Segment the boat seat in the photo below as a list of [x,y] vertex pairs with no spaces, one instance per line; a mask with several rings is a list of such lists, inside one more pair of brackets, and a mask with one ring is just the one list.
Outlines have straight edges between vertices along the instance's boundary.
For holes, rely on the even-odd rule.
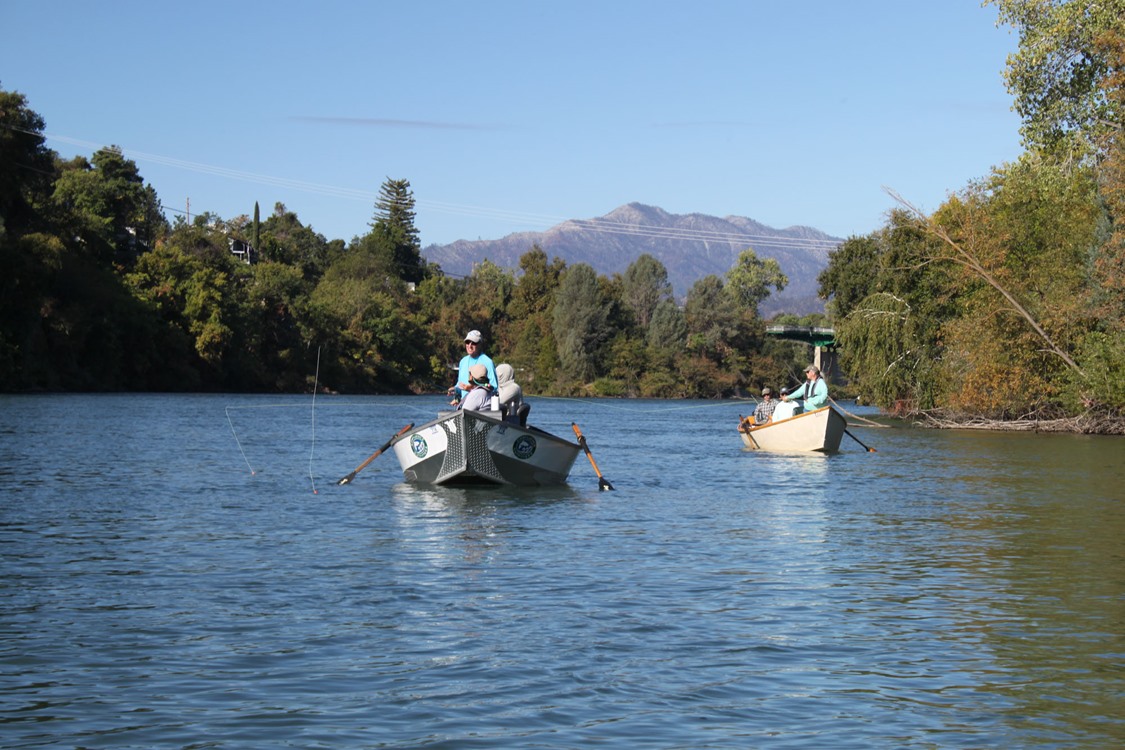
[[529,412],[531,407],[527,402],[523,402],[513,413],[511,404],[507,403],[501,404],[501,420],[522,426],[526,426]]

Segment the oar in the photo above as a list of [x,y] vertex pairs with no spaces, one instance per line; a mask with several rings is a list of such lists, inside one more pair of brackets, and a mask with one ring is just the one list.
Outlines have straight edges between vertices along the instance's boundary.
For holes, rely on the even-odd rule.
[[850,431],[845,428],[844,432],[863,447],[869,452],[878,452],[873,448],[869,447],[853,435]]
[[351,482],[360,471],[361,471],[389,447],[394,440],[414,427],[414,423],[410,423],[404,427],[374,453],[364,461],[353,471],[338,481],[336,485],[343,485]]
[[740,428],[743,433],[747,435],[748,439],[752,442],[755,449],[760,449],[760,447],[750,432],[752,425],[748,422],[743,423],[744,419],[748,420],[751,418],[744,418],[739,414],[740,422]]
[[614,487],[604,477],[601,473],[587,444],[586,438],[584,437],[576,423],[572,423],[572,428],[576,435],[578,442],[583,449],[593,468],[599,479],[599,490],[614,490]]

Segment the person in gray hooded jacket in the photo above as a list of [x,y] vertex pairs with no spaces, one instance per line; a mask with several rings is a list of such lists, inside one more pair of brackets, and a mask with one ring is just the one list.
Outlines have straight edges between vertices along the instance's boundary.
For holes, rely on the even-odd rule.
[[522,388],[514,380],[514,371],[511,365],[503,363],[495,367],[498,384],[497,393],[502,411],[507,415],[505,420],[519,423],[518,411],[523,402]]

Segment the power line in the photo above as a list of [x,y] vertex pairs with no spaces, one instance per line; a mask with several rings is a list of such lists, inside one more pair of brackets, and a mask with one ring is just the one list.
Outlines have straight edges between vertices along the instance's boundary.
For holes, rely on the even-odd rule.
[[[576,219],[490,208],[415,199],[415,205],[437,212],[472,217],[500,219],[517,223],[538,224],[546,228],[568,223],[590,231],[664,239],[731,244],[755,244],[762,246],[832,250],[840,244],[836,239],[802,238],[735,232],[729,233],[678,227],[665,227],[622,223],[602,218],[592,219]],[[130,158],[196,172],[249,182],[299,190],[312,193],[373,203],[380,197],[378,193],[250,172],[115,147]],[[104,146],[72,137],[43,133],[45,138],[96,150]]]

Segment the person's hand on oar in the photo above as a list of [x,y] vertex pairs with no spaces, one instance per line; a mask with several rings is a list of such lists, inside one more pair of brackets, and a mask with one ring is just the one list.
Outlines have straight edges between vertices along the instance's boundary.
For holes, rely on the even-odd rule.
[[364,461],[353,471],[346,476],[337,481],[337,485],[343,485],[352,481],[356,475],[374,460],[392,444],[394,440],[413,428],[414,423],[410,423],[404,427],[374,453]]
[[576,423],[572,423],[572,427],[576,435],[579,444],[583,449],[593,468],[599,479],[599,490],[614,490],[614,488],[606,478],[601,474],[584,437]]

